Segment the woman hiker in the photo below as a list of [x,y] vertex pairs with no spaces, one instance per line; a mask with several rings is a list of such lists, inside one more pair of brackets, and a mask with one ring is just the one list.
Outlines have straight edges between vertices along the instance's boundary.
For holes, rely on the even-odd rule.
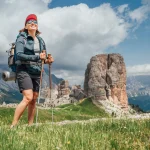
[[24,29],[20,30],[19,36],[17,37],[16,46],[16,52],[17,62],[20,61],[19,65],[17,65],[16,77],[18,84],[20,92],[23,94],[23,98],[19,105],[17,107],[15,111],[14,116],[12,123],[11,128],[15,126],[18,122],[21,116],[27,107],[28,107],[28,125],[30,125],[33,123],[35,112],[36,101],[38,97],[40,82],[40,75],[42,70],[41,69],[42,63],[40,62],[44,61],[45,64],[49,64],[53,62],[53,57],[47,58],[46,53],[42,53],[43,50],[46,50],[45,44],[43,40],[39,35],[40,33],[38,29],[38,24],[37,17],[35,14],[31,14],[26,18],[25,22],[25,26]]

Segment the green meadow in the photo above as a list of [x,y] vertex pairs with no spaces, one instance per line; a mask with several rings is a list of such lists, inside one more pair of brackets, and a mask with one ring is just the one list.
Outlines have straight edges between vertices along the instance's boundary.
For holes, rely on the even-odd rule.
[[[17,126],[11,129],[9,127],[13,118],[14,108],[0,108],[0,150],[150,150],[150,120],[146,120],[120,119],[111,118],[104,110],[99,108],[92,104],[91,99],[87,99],[82,102],[75,104],[62,105],[62,106],[53,109],[54,117],[54,123],[51,122],[52,112],[51,108],[47,110],[39,109],[39,114],[38,125],[28,126],[26,125],[27,121],[27,112],[25,112]],[[81,122],[79,123],[67,124],[61,125],[56,123],[65,120],[81,120]],[[88,120],[94,118],[104,118],[105,116],[106,120],[92,121],[86,122],[82,121],[83,120]]]
[[[72,104],[68,104],[62,105],[58,107],[51,109],[38,109],[39,113],[38,120],[39,123],[44,123],[51,122],[52,120],[52,112],[53,114],[53,121],[56,122],[62,121],[65,120],[86,120],[94,118],[110,117],[109,116],[104,110],[97,107],[92,103],[91,99],[86,99],[78,103]],[[13,108],[0,108],[0,124],[7,125],[7,124],[11,124],[15,109]],[[26,110],[20,120],[19,125],[26,124],[27,122],[27,110]]]

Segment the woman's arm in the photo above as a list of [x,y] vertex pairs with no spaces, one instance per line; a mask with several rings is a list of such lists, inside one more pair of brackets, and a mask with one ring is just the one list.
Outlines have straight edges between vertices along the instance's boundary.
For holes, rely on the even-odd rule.
[[24,49],[25,39],[23,37],[19,37],[17,40],[16,45],[16,50],[17,60],[30,61],[36,61],[40,59],[41,58],[37,55],[30,55],[24,54]]

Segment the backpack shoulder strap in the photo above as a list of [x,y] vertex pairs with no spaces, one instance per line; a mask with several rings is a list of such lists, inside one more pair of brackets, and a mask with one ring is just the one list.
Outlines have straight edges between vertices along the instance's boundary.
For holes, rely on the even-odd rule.
[[19,33],[17,36],[15,44],[19,38],[22,37],[24,41],[24,44],[26,44],[27,37],[27,33],[23,32]]
[[[46,46],[44,40],[39,36],[36,37],[38,38],[40,45],[40,51],[42,51],[44,49],[45,50],[46,50]],[[43,47],[43,48],[42,50],[42,45]]]

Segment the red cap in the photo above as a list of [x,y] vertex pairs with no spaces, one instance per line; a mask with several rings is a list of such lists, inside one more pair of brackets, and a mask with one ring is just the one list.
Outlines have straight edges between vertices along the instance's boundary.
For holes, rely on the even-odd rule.
[[29,15],[28,15],[26,19],[25,24],[26,26],[27,21],[32,20],[36,20],[37,22],[37,16],[35,14],[31,14]]

